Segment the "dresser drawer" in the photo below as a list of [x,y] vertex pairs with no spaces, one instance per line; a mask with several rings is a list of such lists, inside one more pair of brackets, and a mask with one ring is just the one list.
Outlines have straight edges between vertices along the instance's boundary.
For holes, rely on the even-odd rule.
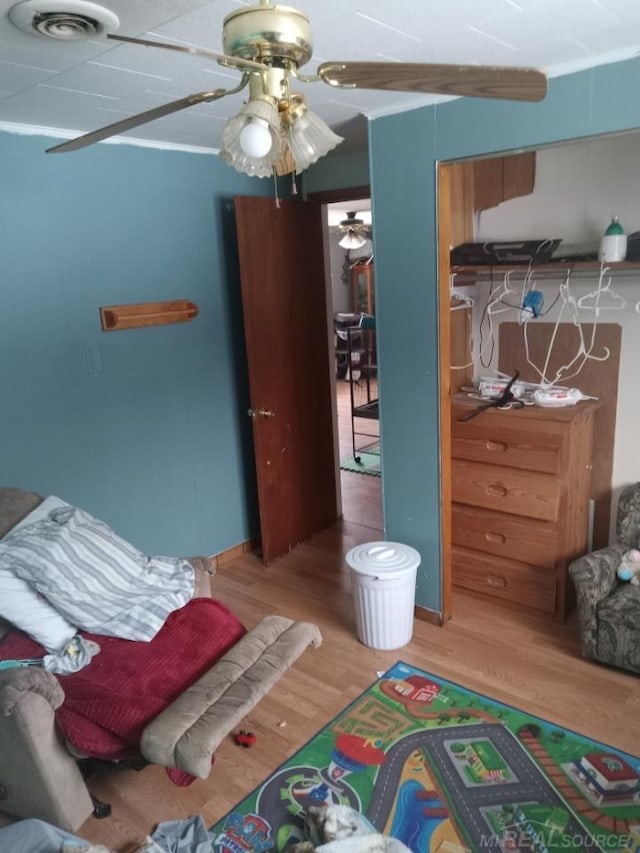
[[561,533],[557,524],[538,521],[533,523],[528,519],[513,515],[453,503],[452,508],[452,541],[456,545],[481,551],[508,559],[546,567],[551,569],[555,567],[560,548]]
[[554,613],[556,606],[556,577],[554,573],[538,568],[454,546],[453,551],[453,583],[457,586],[550,614]]
[[552,474],[558,474],[560,467],[560,454],[562,442],[562,434],[553,429],[544,430],[523,424],[513,428],[496,423],[493,419],[487,417],[483,424],[482,417],[468,422],[461,422],[454,417],[452,425],[452,457],[455,458]]
[[553,522],[558,520],[561,490],[560,482],[550,475],[529,471],[502,467],[455,459],[452,462],[452,495],[453,501],[511,514]]

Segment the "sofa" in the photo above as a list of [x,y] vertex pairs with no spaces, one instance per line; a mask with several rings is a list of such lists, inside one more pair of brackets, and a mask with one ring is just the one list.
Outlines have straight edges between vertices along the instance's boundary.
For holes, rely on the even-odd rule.
[[[269,615],[240,637],[218,660],[145,725],[138,744],[141,763],[154,763],[199,779],[208,777],[215,749],[309,645],[318,646],[322,640],[318,627],[312,623],[296,622],[281,616]],[[0,669],[0,811],[15,817],[41,819],[73,833],[92,813],[95,807],[78,763],[85,758],[61,732],[59,722],[65,701],[64,681],[68,688],[76,674],[60,677],[36,665]],[[14,488],[0,488],[0,541],[24,519],[43,501],[41,495]],[[206,602],[191,601],[179,611],[183,621],[190,608],[212,604],[210,584],[213,561],[203,558],[187,558],[195,570],[195,598],[206,598]],[[0,624],[0,660],[15,656],[1,653],[17,639],[32,642],[6,622]]]
[[640,673],[640,585],[619,580],[617,573],[626,552],[640,547],[640,482],[625,487],[621,492],[618,503],[616,519],[616,543],[581,557],[570,564],[569,571],[576,590],[578,619],[583,656],[631,672]]

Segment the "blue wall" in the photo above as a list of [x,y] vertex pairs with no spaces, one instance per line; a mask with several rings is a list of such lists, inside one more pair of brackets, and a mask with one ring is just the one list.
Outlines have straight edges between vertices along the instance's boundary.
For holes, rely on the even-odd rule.
[[[239,176],[215,157],[102,144],[68,155],[43,155],[50,140],[0,133],[0,447],[0,482],[54,494],[87,508],[147,552],[172,554],[215,553],[257,534],[257,511],[248,406],[232,197],[239,194],[272,195],[271,183]],[[547,100],[537,105],[462,99],[370,122],[370,167],[375,228],[376,292],[382,389],[381,420],[384,448],[384,490],[385,536],[416,546],[422,555],[416,602],[437,612],[441,607],[435,179],[437,162],[640,127],[640,61],[633,60],[553,80]],[[191,323],[110,333],[100,331],[99,305],[187,298],[199,304],[201,314]],[[333,176],[319,173],[314,190],[363,184],[361,161],[350,159]]]
[[[92,512],[147,552],[179,555],[217,552],[257,535],[257,512],[248,402],[232,197],[238,194],[271,195],[272,183],[243,177],[213,156],[145,149],[122,145],[98,145],[72,154],[44,155],[49,139],[0,133],[0,483],[57,495]],[[199,316],[189,323],[107,333],[100,330],[99,305],[189,298],[199,306]]]
[[365,187],[369,185],[369,165],[366,151],[357,153],[351,152],[342,155],[339,146],[336,150],[320,160],[302,175],[303,190],[305,198],[310,194],[328,189],[334,190],[355,187]]
[[383,495],[386,537],[414,545],[421,554],[416,603],[439,612],[442,603],[439,474],[438,356],[437,345],[436,162],[516,149],[640,127],[640,61],[635,59],[551,80],[548,97],[541,104],[523,104],[477,99],[460,99],[406,113],[375,119],[370,123],[370,164],[376,261],[376,297],[381,379],[381,423],[384,456]]

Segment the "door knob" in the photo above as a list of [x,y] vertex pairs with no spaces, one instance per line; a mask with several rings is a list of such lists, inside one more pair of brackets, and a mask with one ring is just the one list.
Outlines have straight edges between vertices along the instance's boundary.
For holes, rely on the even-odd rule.
[[263,408],[256,410],[250,408],[247,413],[251,418],[255,418],[259,416],[266,418],[271,418],[275,417],[275,413],[273,411]]

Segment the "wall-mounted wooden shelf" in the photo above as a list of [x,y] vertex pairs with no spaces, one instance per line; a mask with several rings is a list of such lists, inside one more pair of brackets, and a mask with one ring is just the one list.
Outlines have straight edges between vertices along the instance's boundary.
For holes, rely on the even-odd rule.
[[174,300],[174,301],[139,303],[125,305],[105,306],[100,307],[101,322],[103,331],[111,331],[174,323],[186,322],[195,318],[199,312],[198,306],[193,302],[186,300]]
[[[463,279],[471,281],[484,281],[503,277],[507,272],[521,277],[533,271],[536,278],[557,279],[563,279],[569,271],[572,277],[593,277],[599,275],[602,266],[599,261],[561,262],[556,261],[548,263],[534,265],[522,264],[506,264],[466,266],[452,266],[450,272],[456,275],[456,280]],[[615,276],[640,276],[640,262],[624,262],[606,264],[607,272]]]

